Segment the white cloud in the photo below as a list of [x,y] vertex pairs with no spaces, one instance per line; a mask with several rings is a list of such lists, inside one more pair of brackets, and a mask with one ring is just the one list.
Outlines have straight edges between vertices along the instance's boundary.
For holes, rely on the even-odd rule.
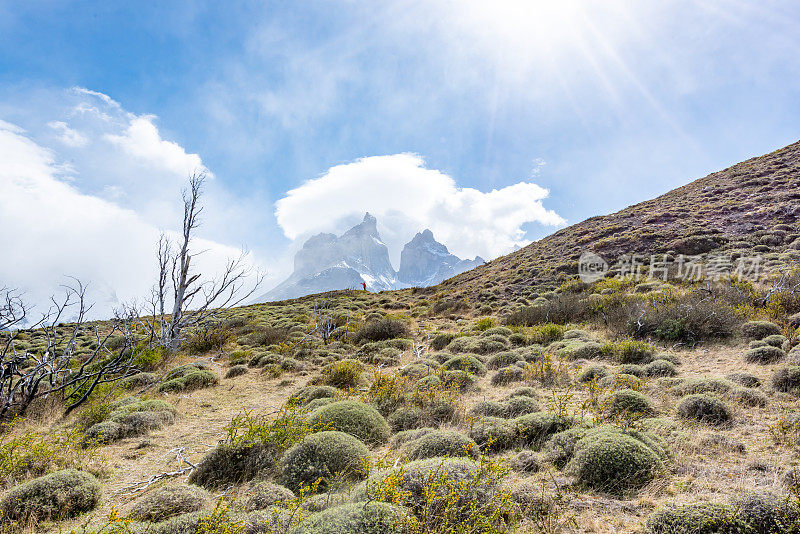
[[51,121],[47,124],[51,129],[58,133],[59,140],[65,145],[73,147],[82,147],[88,145],[88,139],[78,131],[71,128],[64,121]]
[[544,207],[542,201],[550,192],[534,183],[523,182],[488,192],[458,187],[453,178],[435,169],[428,169],[420,156],[413,154],[397,154],[362,158],[352,163],[332,167],[321,177],[313,179],[290,191],[276,203],[276,217],[286,236],[294,240],[321,231],[341,231],[368,211],[379,219],[382,236],[389,246],[394,262],[399,256],[400,248],[418,231],[429,227],[438,240],[446,244],[452,252],[462,257],[480,255],[485,258],[492,258],[511,251],[515,246],[526,245],[524,223],[535,223],[556,226],[565,222],[557,213]]
[[[69,281],[64,276],[74,276],[90,284],[90,298],[97,301],[94,316],[107,316],[119,301],[146,295],[153,280],[154,268],[154,247],[160,230],[134,211],[97,197],[80,192],[73,184],[66,181],[54,152],[41,146],[15,125],[0,120],[0,209],[0,226],[6,234],[0,266],[0,279],[4,285],[21,289],[40,312],[46,309],[49,295],[57,293],[59,284]],[[198,271],[215,272],[227,258],[238,254],[238,249],[201,239],[194,241],[195,249],[207,251],[198,258]]]
[[146,115],[132,118],[124,134],[120,135],[112,134],[107,134],[105,138],[145,164],[164,169],[177,175],[185,177],[195,171],[204,171],[201,158],[196,154],[187,154],[183,147],[173,142],[162,139],[157,128],[153,123],[155,116]]

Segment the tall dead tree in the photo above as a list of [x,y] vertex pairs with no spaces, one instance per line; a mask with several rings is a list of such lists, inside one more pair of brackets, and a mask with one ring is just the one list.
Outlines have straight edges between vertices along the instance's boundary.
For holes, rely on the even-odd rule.
[[[151,342],[172,350],[176,350],[185,337],[184,331],[211,317],[221,309],[241,304],[255,292],[265,278],[262,273],[253,269],[247,261],[245,250],[235,259],[228,260],[221,275],[214,278],[204,279],[202,273],[193,271],[193,259],[202,252],[193,252],[191,246],[194,234],[200,223],[200,218],[203,208],[200,202],[206,177],[205,172],[194,172],[189,179],[189,186],[182,194],[184,211],[182,229],[179,241],[176,245],[163,233],[159,239],[157,253],[158,277],[147,306],[150,314],[147,318],[134,304],[132,308],[149,334]],[[171,314],[166,312],[171,305]]]

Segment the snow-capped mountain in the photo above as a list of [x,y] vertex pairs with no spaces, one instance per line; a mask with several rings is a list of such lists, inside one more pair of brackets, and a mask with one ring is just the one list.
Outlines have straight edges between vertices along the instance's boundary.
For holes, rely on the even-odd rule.
[[363,282],[371,292],[406,287],[431,285],[484,263],[478,256],[473,260],[462,260],[448,251],[447,247],[435,240],[430,230],[421,231],[403,248],[399,273],[392,267],[386,245],[381,241],[375,217],[366,212],[363,221],[340,236],[329,233],[321,233],[309,238],[295,256],[293,274],[273,289],[254,301],[261,302],[283,300],[326,291],[341,289],[360,289]]
[[422,287],[437,284],[444,280],[485,263],[482,258],[476,256],[474,260],[463,260],[450,253],[446,246],[436,241],[431,231],[427,229],[418,234],[408,243],[404,247],[401,253],[401,262],[397,277],[399,282],[407,286],[415,286]]

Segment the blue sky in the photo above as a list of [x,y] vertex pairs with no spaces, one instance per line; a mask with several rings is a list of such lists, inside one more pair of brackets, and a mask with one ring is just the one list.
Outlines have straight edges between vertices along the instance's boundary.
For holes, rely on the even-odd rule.
[[[458,254],[491,256],[593,215],[612,212],[744,159],[779,148],[800,138],[800,4],[791,1],[699,0],[648,1],[434,0],[416,1],[174,2],[0,1],[0,118],[6,125],[7,151],[19,153],[16,142],[40,148],[51,179],[67,183],[71,194],[95,198],[134,215],[147,228],[169,227],[182,173],[198,161],[214,175],[204,236],[223,251],[245,244],[276,279],[287,272],[291,253],[310,232],[342,230],[373,202],[380,204],[392,254],[417,226],[428,225]],[[398,198],[394,212],[381,191],[384,178],[389,192],[407,180],[416,197]],[[428,183],[435,184],[430,206],[408,219],[401,216],[415,206]],[[40,275],[68,275],[54,257],[44,256]],[[445,218],[432,213],[450,197],[458,197]],[[141,164],[153,148],[162,167]],[[334,176],[338,179],[333,197],[321,191]],[[276,203],[287,198],[283,217],[275,215]],[[30,239],[48,240],[47,224]],[[148,143],[134,144],[132,124]],[[36,252],[22,247],[13,253],[30,258]],[[106,272],[107,284],[116,287],[118,275]],[[421,159],[394,157],[410,152]],[[533,184],[550,190],[547,198]]]

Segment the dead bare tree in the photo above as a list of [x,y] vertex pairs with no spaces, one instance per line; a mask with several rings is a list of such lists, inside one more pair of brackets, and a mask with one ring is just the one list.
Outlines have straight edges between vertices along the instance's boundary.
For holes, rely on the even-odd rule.
[[[119,380],[139,371],[134,366],[133,338],[128,317],[118,317],[108,323],[87,325],[86,316],[92,306],[86,302],[86,286],[76,279],[74,285],[64,286],[65,293],[62,299],[51,298],[52,306],[40,319],[27,327],[40,329],[45,339],[45,348],[39,353],[17,349],[18,327],[23,325],[29,310],[19,294],[7,289],[0,290],[3,303],[0,307],[0,334],[4,341],[0,350],[0,419],[11,413],[24,413],[36,399],[54,396],[66,404],[67,414],[85,402],[98,385]],[[94,347],[89,354],[77,354],[76,347],[77,339],[88,332],[94,337]],[[123,343],[111,350],[107,342],[113,337],[121,337]],[[67,318],[72,322],[62,324]]]
[[[134,304],[128,308],[139,317],[139,322],[148,333],[151,342],[172,350],[176,350],[184,338],[185,330],[213,317],[218,310],[238,305],[253,295],[264,279],[263,273],[254,270],[247,262],[247,255],[244,250],[237,258],[228,261],[221,275],[216,278],[203,280],[202,274],[192,271],[193,258],[203,252],[193,252],[190,247],[195,231],[200,224],[200,218],[203,208],[200,202],[206,177],[205,172],[194,172],[189,179],[189,187],[183,193],[184,212],[181,235],[176,247],[164,233],[160,236],[157,253],[158,277],[147,306],[148,316]],[[171,303],[171,313],[167,314],[167,309]],[[251,278],[254,283],[247,287]]]

